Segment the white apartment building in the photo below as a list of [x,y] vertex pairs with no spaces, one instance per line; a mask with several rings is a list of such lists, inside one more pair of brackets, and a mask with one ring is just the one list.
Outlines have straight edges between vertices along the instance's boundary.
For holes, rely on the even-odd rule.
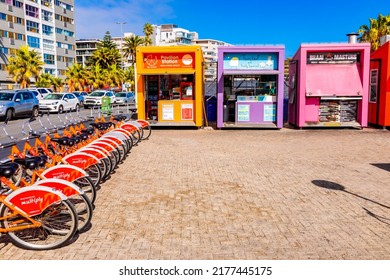
[[217,77],[217,73],[218,47],[221,46],[227,46],[232,45],[218,40],[210,39],[197,39],[193,41],[193,43],[202,47],[202,49],[205,65],[205,77],[206,81],[212,81],[216,79]]
[[151,37],[152,43],[154,46],[187,45],[193,45],[193,40],[198,39],[198,32],[192,32],[188,30],[181,28],[174,24],[163,24],[159,26],[155,25],[152,25],[154,29],[154,33]]
[[30,49],[38,52],[41,56],[44,63],[44,72],[60,78],[65,78],[65,72],[68,66],[71,66],[75,60],[75,35],[74,12],[74,0],[0,0],[0,84],[4,87],[12,87],[14,83],[6,70],[6,66],[8,62],[8,58],[18,50],[23,45],[28,45]]
[[76,47],[76,63],[86,66],[89,57],[91,57],[93,53],[97,49],[98,43],[101,41],[98,39],[79,39],[75,41]]

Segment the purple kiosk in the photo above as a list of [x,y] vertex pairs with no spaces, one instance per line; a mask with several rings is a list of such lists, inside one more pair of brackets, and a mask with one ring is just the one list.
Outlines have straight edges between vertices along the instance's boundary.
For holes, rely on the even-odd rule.
[[284,46],[268,46],[248,47],[227,46],[218,48],[218,71],[217,102],[217,128],[242,128],[246,127],[261,128],[275,128],[279,129],[283,127],[284,55]]

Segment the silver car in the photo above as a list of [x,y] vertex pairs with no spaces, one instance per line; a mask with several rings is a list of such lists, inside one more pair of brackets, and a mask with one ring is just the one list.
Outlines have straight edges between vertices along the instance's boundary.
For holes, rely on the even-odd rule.
[[135,99],[135,96],[133,92],[117,92],[119,93],[115,93],[115,103],[118,104],[123,104],[134,103]]
[[32,116],[37,117],[39,114],[39,102],[33,93],[27,90],[20,90],[16,91],[12,90],[4,90],[0,92],[0,117],[4,119],[11,119],[17,116],[24,115]]

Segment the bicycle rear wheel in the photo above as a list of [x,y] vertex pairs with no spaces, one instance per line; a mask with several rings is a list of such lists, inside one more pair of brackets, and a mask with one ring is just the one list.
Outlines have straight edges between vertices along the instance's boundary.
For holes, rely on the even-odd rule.
[[[67,244],[74,235],[78,227],[78,222],[76,210],[71,202],[63,200],[49,206],[39,215],[32,217],[35,220],[40,222],[43,226],[36,228],[31,228],[15,231],[8,232],[9,238],[17,245],[25,249],[38,250],[46,250],[58,248]],[[12,228],[18,226],[31,224],[31,222],[17,214],[15,217],[2,221],[3,228]],[[0,205],[0,215],[5,216],[9,215],[14,212],[4,205]]]
[[78,231],[80,232],[84,232],[90,224],[92,218],[93,212],[93,206],[86,194],[81,194],[73,196],[72,196],[67,199],[72,203],[75,208],[78,218]]
[[101,168],[99,164],[96,164],[89,166],[85,171],[88,173],[89,177],[93,183],[93,184],[95,188],[98,186],[102,179],[102,172]]
[[83,190],[84,194],[86,194],[91,203],[94,204],[96,197],[97,192],[92,181],[89,177],[83,177],[79,178],[72,182],[75,184]]

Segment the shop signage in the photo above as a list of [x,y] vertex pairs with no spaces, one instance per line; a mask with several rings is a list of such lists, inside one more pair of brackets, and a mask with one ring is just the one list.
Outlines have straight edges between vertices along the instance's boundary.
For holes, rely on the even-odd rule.
[[268,104],[270,105],[264,105],[264,115],[263,117],[264,121],[275,121],[276,119],[276,105],[272,104]]
[[181,119],[184,120],[193,120],[193,104],[181,104]]
[[228,70],[232,69],[245,70],[278,70],[278,55],[275,53],[224,53],[224,69]]
[[360,62],[360,53],[358,52],[318,52],[314,53],[310,52],[311,53],[307,53],[307,64],[351,64]]
[[143,61],[145,69],[157,69],[178,68],[195,68],[195,58],[194,53],[144,53]]
[[174,105],[172,104],[163,104],[162,107],[162,120],[174,120]]
[[238,122],[243,121],[249,121],[250,119],[250,105],[237,105],[237,120]]

